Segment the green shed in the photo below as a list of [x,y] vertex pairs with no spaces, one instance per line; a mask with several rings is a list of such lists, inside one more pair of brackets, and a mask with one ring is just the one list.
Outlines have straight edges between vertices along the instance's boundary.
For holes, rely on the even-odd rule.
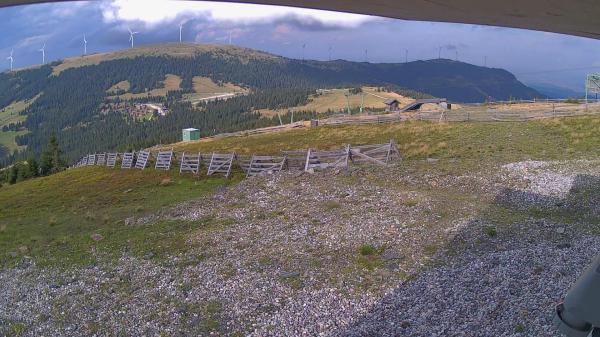
[[183,141],[189,141],[196,140],[200,139],[200,132],[198,129],[192,128],[182,129],[182,137]]

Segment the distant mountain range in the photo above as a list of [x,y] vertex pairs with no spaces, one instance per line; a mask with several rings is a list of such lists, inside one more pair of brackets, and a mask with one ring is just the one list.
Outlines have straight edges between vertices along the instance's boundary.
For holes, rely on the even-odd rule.
[[[209,134],[277,124],[277,119],[260,116],[256,111],[260,109],[286,109],[306,104],[311,93],[320,88],[356,87],[366,85],[382,87],[411,95],[443,97],[455,102],[476,102],[514,98],[531,99],[545,96],[520,82],[506,70],[482,67],[446,59],[382,64],[337,60],[331,61],[295,60],[251,49],[230,46],[189,44],[165,44],[72,58],[45,65],[0,74],[0,127],[1,139],[16,139],[13,147],[21,150],[13,155],[0,141],[0,162],[8,162],[41,152],[50,134],[57,134],[69,159],[94,151],[141,147],[178,139],[181,128],[194,126]],[[143,118],[146,110],[132,103],[161,103],[171,111],[168,115]],[[236,89],[238,94],[226,101],[206,102],[194,107],[190,102],[201,100],[209,87],[211,96]],[[306,119],[315,113],[304,111]]]
[[580,91],[576,91],[572,89],[546,83],[528,83],[528,86],[536,90],[549,98],[563,99],[572,98],[585,97],[585,92]]

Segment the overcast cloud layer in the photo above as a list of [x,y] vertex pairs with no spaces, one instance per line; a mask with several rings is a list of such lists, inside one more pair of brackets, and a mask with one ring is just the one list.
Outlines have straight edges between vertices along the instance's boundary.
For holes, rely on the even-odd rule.
[[88,53],[110,51],[129,47],[127,28],[140,32],[136,37],[136,45],[164,42],[176,42],[179,38],[179,25],[183,24],[184,41],[202,43],[229,43],[229,35],[233,44],[263,50],[288,57],[326,60],[330,58],[375,62],[404,62],[408,53],[408,60],[431,59],[439,56],[480,65],[504,68],[516,74],[518,78],[527,83],[549,83],[582,91],[586,72],[600,71],[600,41],[551,33],[472,25],[405,21],[342,13],[271,6],[202,2],[130,0],[116,0],[103,2],[80,2],[34,5],[0,9],[0,55],[4,61],[0,66],[0,70],[10,66],[6,58],[14,48],[14,67],[22,67],[42,62],[40,48],[46,43],[46,60],[54,60],[83,54],[83,33],[88,41]]

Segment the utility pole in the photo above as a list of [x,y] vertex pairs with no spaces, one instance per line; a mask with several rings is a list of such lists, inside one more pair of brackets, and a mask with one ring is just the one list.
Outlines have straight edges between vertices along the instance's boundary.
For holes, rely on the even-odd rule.
[[351,112],[349,100],[350,93],[348,92],[345,93],[345,94],[347,101],[347,107],[348,115],[351,115]]
[[361,102],[360,111],[361,115],[363,113],[364,105],[364,96],[365,96],[364,92],[361,92]]

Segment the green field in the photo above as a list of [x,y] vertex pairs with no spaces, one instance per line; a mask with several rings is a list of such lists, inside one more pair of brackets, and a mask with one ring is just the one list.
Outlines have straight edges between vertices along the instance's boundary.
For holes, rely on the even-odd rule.
[[[196,198],[235,181],[222,178],[213,178],[199,180],[167,172],[130,170],[126,171],[95,167],[88,167],[67,171],[47,177],[39,178],[0,188],[0,266],[11,263],[15,254],[33,257],[39,264],[64,265],[93,263],[97,255],[118,256],[124,251],[142,255],[149,253],[159,255],[184,244],[185,234],[204,223],[157,223],[150,225],[126,225],[125,219],[141,217],[163,207],[186,200]],[[96,233],[103,238],[97,242],[92,238]]]
[[0,131],[0,146],[3,146],[11,152],[15,150],[16,149],[18,149],[23,148],[17,145],[15,141],[15,137],[19,135],[23,135],[27,133],[27,131]]
[[[19,114],[32,104],[39,95],[29,100],[14,102],[4,108],[0,109],[0,127],[13,123],[22,122],[26,119],[26,116]],[[15,137],[18,135],[22,135],[26,133],[26,131],[7,131],[0,131],[0,146],[4,146],[7,150],[12,151],[19,148],[15,142]]]

